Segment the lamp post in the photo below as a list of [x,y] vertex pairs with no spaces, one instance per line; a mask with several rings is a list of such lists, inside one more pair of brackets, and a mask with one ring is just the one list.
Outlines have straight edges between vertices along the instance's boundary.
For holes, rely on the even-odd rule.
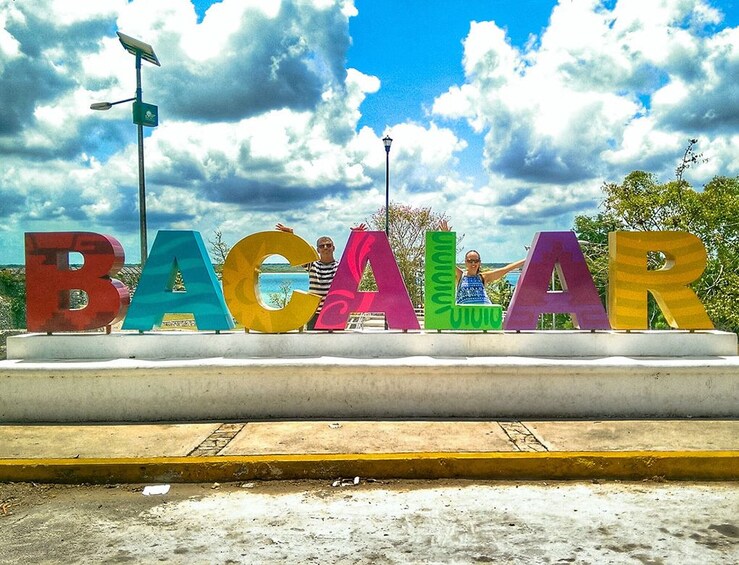
[[387,134],[382,140],[385,148],[386,154],[386,230],[385,230],[389,240],[389,154],[391,146],[393,140]]
[[143,126],[154,127],[158,125],[158,109],[155,105],[147,104],[142,101],[141,72],[141,60],[145,60],[157,66],[161,66],[159,61],[151,46],[141,41],[121,33],[116,32],[124,49],[136,57],[136,97],[114,102],[91,103],[90,109],[95,110],[108,110],[113,106],[121,103],[133,101],[133,121],[137,126],[139,190],[139,212],[141,259],[141,266],[145,264],[148,254],[145,186],[144,147]]

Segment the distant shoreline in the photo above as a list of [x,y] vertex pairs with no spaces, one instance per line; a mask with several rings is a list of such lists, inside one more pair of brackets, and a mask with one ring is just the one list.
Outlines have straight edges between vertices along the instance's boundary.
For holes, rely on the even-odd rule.
[[[293,266],[283,263],[263,263],[261,266],[260,271],[264,273],[304,273],[305,271],[301,266]],[[508,263],[483,263],[481,266],[482,269],[492,269],[505,266]],[[0,265],[0,270],[5,269],[10,269],[15,270],[19,269],[24,270],[26,265],[20,264],[10,264],[8,265]],[[125,267],[138,267],[138,264],[126,264]],[[79,267],[75,263],[72,267]]]

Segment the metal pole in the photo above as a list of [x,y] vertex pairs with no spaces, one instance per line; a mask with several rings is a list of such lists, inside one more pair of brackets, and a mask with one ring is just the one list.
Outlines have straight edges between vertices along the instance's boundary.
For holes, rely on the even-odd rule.
[[390,147],[386,147],[386,230],[385,230],[389,241],[389,151]]
[[[138,140],[138,161],[139,183],[139,205],[140,227],[141,262],[142,268],[146,261],[148,253],[147,236],[146,211],[144,155],[144,145],[143,126],[140,122],[137,126]],[[136,78],[137,82],[136,95],[136,101],[140,104],[142,100],[141,75],[141,53],[136,53]]]
[[[385,145],[386,155],[386,219],[386,227],[385,231],[389,243],[389,155],[390,147],[387,145]],[[384,329],[387,331],[389,327],[387,319],[387,314],[385,314],[385,318]]]
[[[555,274],[556,266],[552,272],[552,292],[556,291],[555,290]],[[556,329],[556,313],[552,313],[552,330]]]

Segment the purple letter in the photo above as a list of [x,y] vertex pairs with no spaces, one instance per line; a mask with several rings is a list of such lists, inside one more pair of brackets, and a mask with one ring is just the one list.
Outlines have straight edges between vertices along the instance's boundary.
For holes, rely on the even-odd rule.
[[[521,276],[516,286],[504,323],[504,330],[525,330],[536,329],[539,315],[543,313],[566,313],[571,314],[574,325],[582,329],[594,330],[611,328],[574,232],[566,232],[538,232],[535,237]],[[563,291],[548,291],[549,283],[552,273],[555,268],[563,287]]]

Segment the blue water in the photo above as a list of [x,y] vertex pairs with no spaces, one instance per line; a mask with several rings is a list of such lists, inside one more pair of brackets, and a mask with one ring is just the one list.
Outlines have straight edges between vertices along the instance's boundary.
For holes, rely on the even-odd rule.
[[269,297],[271,293],[280,293],[280,285],[284,281],[290,281],[292,290],[302,290],[307,291],[309,287],[308,273],[294,273],[286,272],[284,273],[260,273],[259,278],[259,290],[262,301],[266,304],[269,304]]
[[[284,273],[260,273],[259,278],[259,289],[262,301],[266,304],[269,304],[269,295],[272,293],[280,293],[279,285],[284,281],[290,281],[292,290],[302,290],[307,291],[309,287],[308,273],[294,273],[286,272]],[[518,281],[520,274],[519,272],[513,272],[506,275],[506,279],[514,286]]]

